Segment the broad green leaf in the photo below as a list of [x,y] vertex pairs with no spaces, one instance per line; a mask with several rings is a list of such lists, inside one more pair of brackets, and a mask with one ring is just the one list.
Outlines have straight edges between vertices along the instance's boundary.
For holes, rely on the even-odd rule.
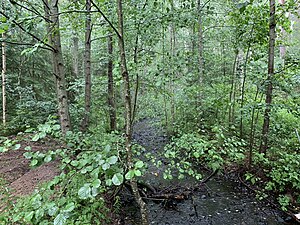
[[47,155],[44,159],[44,162],[50,162],[52,160],[52,156],[51,155]]
[[54,225],[64,225],[67,219],[67,218],[63,213],[59,213],[61,214],[58,214],[54,220]]
[[111,179],[107,179],[106,181],[106,185],[109,186],[113,185],[112,184],[112,180]]
[[31,222],[32,219],[34,215],[34,211],[32,211],[28,213],[27,212],[24,218],[25,221],[27,222]]
[[101,180],[99,179],[95,179],[92,183],[92,187],[97,188],[99,188],[101,184]]
[[135,174],[135,171],[133,170],[131,170],[127,172],[125,176],[126,179],[129,180],[133,178]]
[[106,145],[105,150],[104,148],[104,152],[109,153],[111,149],[111,146],[110,145]]
[[36,134],[32,139],[32,141],[36,142],[36,140],[37,142],[40,138],[39,134]]
[[58,210],[59,209],[56,205],[55,207],[55,203],[53,203],[53,205],[49,208],[48,209],[48,215],[50,216],[54,216]]
[[99,193],[98,188],[92,187],[91,190],[91,195],[94,197],[96,197],[98,194]]
[[37,159],[33,159],[30,164],[30,166],[36,166],[38,164],[38,160]]
[[119,173],[116,174],[115,173],[112,179],[113,184],[117,186],[121,185],[122,184],[124,179],[123,180],[123,175]]
[[67,204],[63,210],[65,212],[71,212],[75,209],[75,205],[74,202],[71,202]]
[[116,156],[111,156],[111,157],[107,159],[107,163],[109,163],[111,165],[115,164],[118,160],[118,157]]
[[17,150],[20,149],[21,145],[22,144],[16,144],[13,149],[13,150]]
[[30,151],[31,150],[31,146],[27,146],[24,148],[26,151]]
[[51,128],[55,131],[60,130],[60,125],[58,124],[55,125]]
[[90,185],[91,184],[87,183],[85,185],[78,190],[78,194],[80,199],[86,199],[90,197],[91,195],[91,190]]
[[137,161],[135,164],[135,168],[139,168],[138,169],[143,167],[144,165],[143,161]]
[[140,170],[134,170],[135,176],[141,176],[142,174]]
[[102,166],[102,169],[105,171],[110,168],[110,164],[106,163],[105,162]]

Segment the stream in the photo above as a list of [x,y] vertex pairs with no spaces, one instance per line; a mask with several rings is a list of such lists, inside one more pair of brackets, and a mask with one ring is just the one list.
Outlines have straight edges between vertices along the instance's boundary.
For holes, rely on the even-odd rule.
[[[292,225],[297,224],[292,222],[290,217],[268,205],[267,203],[258,201],[255,197],[253,193],[249,192],[246,188],[237,182],[227,178],[223,175],[216,175],[192,194],[186,200],[170,201],[172,202],[146,200],[149,213],[150,224],[161,225],[187,225],[191,224],[206,225],[279,225],[287,224]],[[145,148],[145,153],[151,152],[154,155],[161,151],[169,140],[163,128],[159,126],[159,121],[151,119],[145,119],[138,122],[134,125],[134,130],[133,139]],[[143,180],[148,182],[153,186],[162,189],[170,187],[182,187],[186,188],[191,187],[195,184],[194,181],[188,178],[184,180],[164,180],[162,176],[164,166],[157,168],[149,162],[148,169],[146,174],[144,175]],[[139,213],[138,208],[129,193],[125,193],[122,200],[124,211],[124,216],[123,225],[139,225]],[[142,153],[141,159],[145,160]]]

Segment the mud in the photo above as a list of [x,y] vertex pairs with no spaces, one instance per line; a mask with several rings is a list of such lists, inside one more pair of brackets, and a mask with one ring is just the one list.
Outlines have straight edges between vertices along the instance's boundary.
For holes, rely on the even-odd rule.
[[[270,225],[297,224],[290,221],[290,218],[280,211],[273,208],[265,202],[261,202],[256,199],[253,193],[249,192],[246,188],[239,183],[227,178],[223,175],[216,175],[204,185],[203,185],[196,191],[189,195],[187,199],[178,201],[156,201],[146,200],[149,213],[150,224],[163,225],[187,225],[191,224],[206,225]],[[161,151],[165,145],[169,140],[164,130],[159,125],[158,120],[145,119],[135,124],[133,138],[137,142],[145,148],[145,153],[150,152],[154,155]],[[154,186],[162,188],[174,187],[175,185],[186,188],[194,185],[194,181],[189,179],[178,181],[167,181],[162,178],[162,174],[164,167],[157,168],[149,162],[149,168],[143,179]],[[128,191],[123,197],[125,212],[123,224],[128,225],[132,225],[139,224],[139,216],[138,209]]]

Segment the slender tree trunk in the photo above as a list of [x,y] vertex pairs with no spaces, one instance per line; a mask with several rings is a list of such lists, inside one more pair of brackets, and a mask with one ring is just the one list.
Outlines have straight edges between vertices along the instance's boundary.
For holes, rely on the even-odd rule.
[[[176,77],[176,74],[173,68],[171,68],[171,76],[172,76],[170,81],[171,99],[171,119],[172,131],[173,133],[175,122],[175,86],[174,88],[175,84],[174,82]],[[172,60],[174,63],[175,59],[176,49],[175,50],[176,38],[175,27],[173,23],[170,28],[170,42],[171,46],[170,50],[171,52]]]
[[[2,33],[2,40],[3,38],[2,47],[2,120],[3,126],[6,126],[6,122],[7,118],[6,113],[6,45],[4,41],[6,37],[5,33]],[[3,4],[4,6],[4,3]]]
[[239,54],[237,49],[236,52],[235,59],[234,61],[232,71],[231,82],[230,80],[231,85],[229,97],[229,113],[228,118],[229,126],[233,125],[234,117],[233,108],[235,100],[235,94],[234,96],[235,88],[235,83],[236,73],[236,69],[238,54]]
[[270,5],[270,13],[269,34],[269,43],[268,64],[268,76],[266,82],[267,87],[266,94],[266,98],[265,102],[266,106],[264,114],[264,121],[262,129],[262,139],[260,147],[260,153],[266,153],[268,146],[268,138],[270,123],[270,116],[272,100],[273,85],[273,81],[272,81],[274,74],[274,63],[275,57],[274,53],[275,45],[276,32],[275,27],[276,29],[275,10],[275,0],[271,0],[269,1]]
[[[280,48],[280,56],[283,60],[285,57],[286,51],[286,47],[282,44],[279,48]],[[280,30],[283,37],[285,33],[285,31],[283,27],[282,27],[280,27]],[[283,5],[285,4],[285,0],[278,0],[279,4]]]
[[[259,110],[258,109],[255,116],[255,109],[254,107],[252,108],[251,119],[250,135],[249,140],[249,150],[248,167],[251,166],[252,162],[253,154],[253,149],[255,142],[255,137],[256,129],[258,121],[259,114]],[[255,99],[255,103],[257,100],[259,91],[259,87],[257,87],[257,88]],[[258,101],[259,105],[262,102],[264,94],[262,92],[260,99]]]
[[72,66],[72,71],[74,79],[77,79],[79,76],[79,39],[77,35],[78,34],[73,34],[73,38],[72,39],[73,43],[72,50],[72,55],[73,59]]
[[49,20],[47,28],[49,35],[49,40],[53,48],[52,54],[53,72],[55,80],[56,92],[58,104],[58,112],[61,126],[61,130],[64,135],[70,128],[71,130],[71,125],[69,113],[69,106],[66,88],[65,70],[62,53],[61,46],[59,19],[58,0],[44,0],[44,7],[46,16]]
[[244,114],[243,110],[244,106],[245,88],[246,81],[247,77],[247,72],[248,60],[251,47],[251,41],[254,29],[254,23],[251,29],[250,36],[250,38],[249,43],[247,47],[247,51],[246,53],[245,60],[243,68],[244,75],[243,78],[241,92],[241,106],[240,129],[240,138],[243,138],[244,134],[243,129],[243,120]]
[[109,56],[107,72],[108,78],[108,104],[109,108],[110,124],[110,131],[112,131],[116,130],[116,110],[115,99],[114,88],[113,69],[113,39],[112,35],[109,35],[108,40],[108,58]]
[[202,84],[203,80],[204,70],[204,66],[203,49],[203,28],[202,13],[201,4],[201,0],[198,0],[198,51],[199,57],[198,55],[199,65],[199,84]]
[[[131,170],[134,168],[131,144],[132,132],[132,112],[131,105],[130,82],[127,67],[125,49],[124,40],[123,23],[123,19],[122,0],[117,0],[118,4],[118,28],[120,36],[119,39],[120,56],[121,62],[121,71],[124,84],[124,98],[126,114],[126,143],[127,159],[128,169]],[[141,216],[143,225],[149,225],[148,219],[148,215],[146,206],[145,202],[141,198],[135,178],[133,178],[130,183],[135,198],[140,208]]]
[[87,10],[86,19],[85,46],[85,59],[84,63],[85,79],[85,108],[84,117],[81,126],[82,130],[85,131],[89,125],[91,108],[91,57],[91,16],[90,12],[91,10],[91,0],[86,0],[86,12]]

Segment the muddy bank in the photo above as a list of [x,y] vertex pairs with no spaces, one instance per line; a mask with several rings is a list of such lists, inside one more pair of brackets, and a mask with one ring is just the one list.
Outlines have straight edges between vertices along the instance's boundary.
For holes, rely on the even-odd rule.
[[[266,203],[258,201],[253,194],[240,184],[224,177],[221,175],[217,175],[204,184],[199,187],[197,191],[192,192],[183,200],[170,200],[154,201],[146,198],[149,214],[150,224],[165,225],[187,225],[191,224],[208,225],[271,225],[296,224],[287,216],[283,213],[273,208]],[[145,148],[145,153],[149,152],[154,155],[160,152],[169,140],[163,128],[159,126],[159,121],[150,119],[145,119],[135,124],[133,139]],[[194,185],[194,181],[189,179],[177,181],[167,181],[162,178],[162,174],[164,166],[157,168],[149,162],[149,167],[143,179],[155,187],[174,189],[175,186],[186,190]],[[139,224],[139,214],[137,208],[132,199],[129,192],[124,193],[123,200],[125,212],[123,224],[128,225],[132,225]]]

